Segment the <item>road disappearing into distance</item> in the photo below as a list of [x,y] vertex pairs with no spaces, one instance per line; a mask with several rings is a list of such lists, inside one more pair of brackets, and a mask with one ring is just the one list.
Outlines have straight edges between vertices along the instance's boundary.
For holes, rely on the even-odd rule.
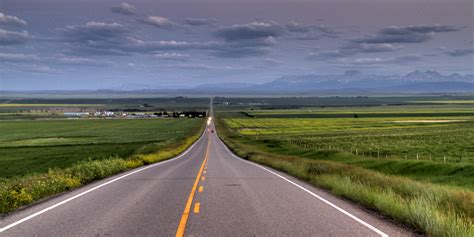
[[185,152],[176,158],[129,171],[83,187],[68,193],[54,197],[9,215],[0,221],[0,236],[406,236],[412,233],[374,214],[348,202],[340,199],[287,175],[236,157],[221,141],[216,134],[213,122],[209,117],[206,129],[201,138]]

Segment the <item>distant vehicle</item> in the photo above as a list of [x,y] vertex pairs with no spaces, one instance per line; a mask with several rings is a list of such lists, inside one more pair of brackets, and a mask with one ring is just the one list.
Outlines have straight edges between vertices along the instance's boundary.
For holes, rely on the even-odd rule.
[[214,133],[214,130],[210,130],[211,133]]

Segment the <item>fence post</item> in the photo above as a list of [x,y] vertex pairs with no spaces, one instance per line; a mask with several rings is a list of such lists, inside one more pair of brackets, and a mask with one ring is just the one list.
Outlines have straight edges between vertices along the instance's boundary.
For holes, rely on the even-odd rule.
[[446,155],[444,155],[444,163],[446,163]]
[[419,160],[419,154],[417,152],[416,159]]
[[356,149],[356,155],[358,155],[358,149]]
[[380,152],[379,151],[379,147],[377,150],[377,158],[379,158]]

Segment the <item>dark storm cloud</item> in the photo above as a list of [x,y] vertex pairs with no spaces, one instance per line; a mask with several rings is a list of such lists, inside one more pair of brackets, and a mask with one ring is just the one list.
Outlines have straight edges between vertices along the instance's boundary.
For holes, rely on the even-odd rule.
[[455,57],[467,56],[473,54],[474,54],[474,50],[473,48],[469,48],[467,49],[458,49],[450,51],[447,51],[446,54]]
[[275,37],[282,35],[284,33],[284,29],[280,25],[273,23],[256,22],[252,22],[252,23],[228,26],[219,28],[214,34],[219,38],[223,39],[227,41],[250,40],[262,38]]
[[115,13],[126,15],[134,15],[136,12],[136,8],[134,6],[127,3],[121,3],[120,5],[112,7],[111,10],[114,14]]
[[184,21],[186,25],[193,26],[212,26],[216,24],[217,20],[214,18],[186,18]]
[[420,43],[425,42],[433,38],[435,33],[448,32],[453,32],[458,31],[462,28],[453,26],[445,25],[416,25],[414,26],[406,26],[402,27],[398,26],[393,26],[382,29],[378,33],[374,35],[352,40],[352,42],[359,43]]
[[0,25],[13,26],[26,26],[27,24],[27,22],[26,21],[15,16],[12,16],[6,15],[0,12]]
[[0,45],[11,45],[22,44],[26,42],[31,38],[28,32],[26,31],[19,32],[0,29]]

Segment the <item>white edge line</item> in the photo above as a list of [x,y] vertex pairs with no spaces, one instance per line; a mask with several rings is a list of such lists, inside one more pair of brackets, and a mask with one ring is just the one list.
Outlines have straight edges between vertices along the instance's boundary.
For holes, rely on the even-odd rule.
[[239,157],[232,152],[223,142],[219,137],[218,139],[224,146],[229,153],[235,158],[244,162],[251,164],[268,172],[273,174],[297,187],[311,195],[317,198],[323,202],[334,208],[347,216],[351,218],[370,229],[378,234],[383,237],[388,237],[389,235],[381,231],[375,227],[369,224],[348,212],[318,195],[314,193],[302,186],[273,171],[261,165],[251,162]]
[[153,167],[154,167],[176,160],[184,156],[203,138],[206,131],[206,129],[199,139],[190,147],[184,152],[177,156],[173,158],[143,167],[131,172],[111,180],[89,189],[60,202],[39,211],[21,219],[6,226],[0,229],[0,233],[1,233],[13,227],[31,219],[35,217],[51,210],[57,207],[67,203],[84,195],[91,192],[110,184],[131,175]]

